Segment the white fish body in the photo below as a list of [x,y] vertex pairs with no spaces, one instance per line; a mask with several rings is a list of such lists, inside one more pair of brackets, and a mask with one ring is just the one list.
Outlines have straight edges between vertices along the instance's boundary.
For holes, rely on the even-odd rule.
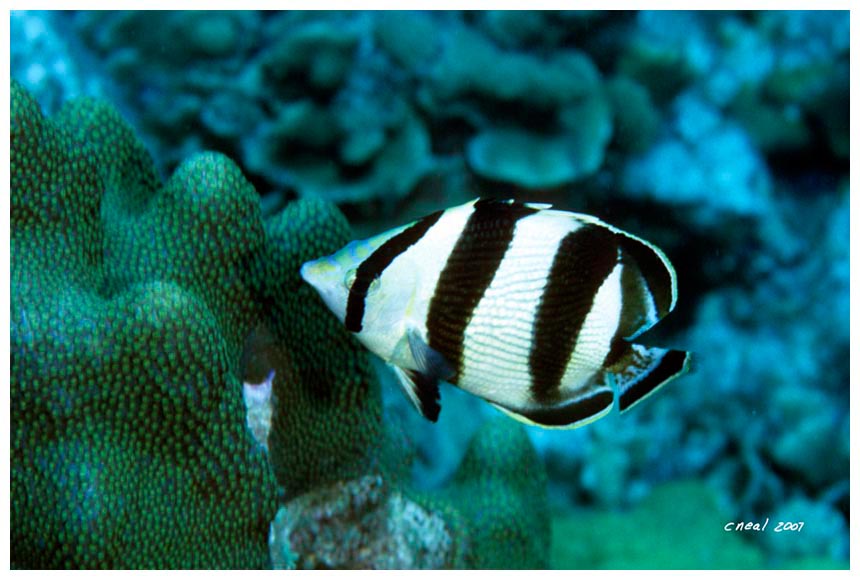
[[434,422],[440,413],[438,383],[442,379],[487,400],[519,420],[546,427],[567,428],[581,426],[609,412],[616,397],[623,412],[689,368],[688,352],[644,347],[629,342],[671,311],[676,301],[676,276],[666,256],[652,245],[588,215],[549,209],[546,204],[523,204],[510,201],[474,200],[362,241],[353,242],[335,254],[304,264],[300,274],[317,290],[330,309],[364,345],[392,365],[405,391],[422,414]]

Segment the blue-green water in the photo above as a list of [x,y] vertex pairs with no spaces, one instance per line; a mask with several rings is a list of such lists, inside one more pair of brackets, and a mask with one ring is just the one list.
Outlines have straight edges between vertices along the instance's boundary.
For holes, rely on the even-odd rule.
[[[339,207],[357,239],[480,196],[552,203],[560,209],[590,213],[659,245],[677,268],[678,307],[642,340],[694,352],[694,370],[624,417],[614,414],[574,432],[525,428],[547,474],[545,520],[528,525],[553,534],[533,559],[511,555],[509,566],[540,564],[558,568],[786,568],[847,566],[849,499],[849,21],[848,12],[475,12],[11,12],[11,74],[51,117],[72,99],[91,95],[113,104],[150,152],[157,177],[165,181],[186,159],[202,151],[217,151],[232,159],[259,199],[260,214],[227,213],[204,232],[212,239],[227,240],[252,219],[273,220],[296,200],[323,200]],[[122,453],[106,455],[72,433],[102,375],[98,369],[56,370],[40,344],[62,351],[67,334],[41,335],[31,316],[64,319],[62,299],[44,310],[29,298],[29,279],[13,275],[12,380],[12,407],[12,567],[69,565],[152,566],[160,559],[126,560],[121,540],[99,531],[143,527],[171,514],[141,516],[134,493],[122,491],[123,518],[109,518],[97,506],[111,484],[85,475],[97,463],[105,474],[147,461],[122,439],[113,443]],[[431,425],[414,412],[385,366],[372,362],[382,384],[384,432],[396,432],[411,458],[390,485],[437,499],[452,493],[452,478],[481,424],[498,413],[483,401],[443,384],[440,422]],[[115,223],[105,201],[94,206],[108,233],[141,228],[115,255],[159,235],[164,221],[145,222],[132,210]],[[28,165],[17,159],[15,116],[13,123],[13,173],[25,175],[13,187],[12,240],[25,239]],[[187,283],[196,255],[154,244],[176,268],[148,270],[148,283]],[[377,566],[505,565],[491,559],[380,558]],[[35,491],[56,500],[55,520],[14,533],[29,517]],[[44,369],[48,390],[65,403],[43,409],[27,395],[32,377],[24,371]],[[180,495],[231,477],[219,459],[208,480],[174,478]],[[337,561],[298,551],[299,565],[364,566],[349,550]],[[34,261],[29,244],[12,244],[12,270]],[[516,504],[525,485],[516,482],[486,495]],[[230,373],[250,381],[236,366],[243,348],[226,339]],[[98,482],[83,503],[73,481],[59,472]],[[225,295],[240,293],[241,269],[221,279]],[[89,352],[110,352],[97,328],[87,335]],[[355,526],[371,546],[390,529]],[[768,521],[765,530],[726,531],[727,524]],[[250,292],[248,300],[265,309],[279,298]],[[218,376],[210,382],[238,392],[238,379]],[[209,560],[178,559],[164,564],[213,566]],[[436,538],[431,517],[416,535]],[[267,523],[247,526],[259,544]],[[377,468],[369,462],[349,471],[351,477]],[[71,246],[82,239],[71,227],[63,233]],[[155,370],[168,359],[144,353]],[[123,421],[143,421],[131,404]],[[93,256],[115,246],[93,242]],[[48,435],[35,439],[28,418]],[[327,459],[307,469],[325,474]],[[803,525],[777,532],[781,521]],[[438,542],[429,553],[448,553]],[[462,537],[480,536],[469,526]]]

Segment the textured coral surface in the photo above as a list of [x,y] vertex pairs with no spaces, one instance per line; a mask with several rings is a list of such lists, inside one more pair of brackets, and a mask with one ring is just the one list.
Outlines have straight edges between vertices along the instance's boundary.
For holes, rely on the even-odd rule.
[[[549,521],[532,508],[546,503],[546,475],[521,427],[509,425],[518,435],[483,436],[449,498],[423,506],[407,498],[410,451],[383,421],[380,386],[367,355],[297,274],[302,262],[340,247],[349,237],[349,226],[335,207],[319,201],[295,202],[264,223],[256,194],[232,162],[217,154],[201,154],[184,163],[162,186],[144,149],[112,107],[88,99],[72,102],[51,119],[44,118],[31,96],[13,80],[12,131],[12,566],[23,568],[242,568],[299,563],[304,567],[389,567],[538,566],[546,562],[547,542],[500,553],[498,541],[547,537]],[[333,489],[321,501],[346,507],[345,529],[335,523],[343,508],[311,509],[286,536],[275,529],[271,560],[267,541],[276,506],[276,486],[293,514],[323,489]],[[263,382],[271,392],[260,394],[247,427],[243,380]],[[524,457],[533,463],[525,478],[497,457]],[[271,419],[260,420],[264,400],[272,401]],[[391,536],[402,536],[402,546],[384,551]],[[327,546],[318,537],[322,530],[333,542]],[[302,549],[299,559],[283,556]]]
[[228,160],[215,155],[201,155],[187,162],[161,187],[147,154],[112,108],[87,100],[70,103],[53,119],[44,119],[34,100],[13,81],[11,121],[11,200],[12,368],[11,400],[12,564],[16,567],[266,567],[266,532],[275,507],[275,482],[267,462],[246,431],[238,368],[241,340],[257,313],[244,270],[264,239],[254,192]]

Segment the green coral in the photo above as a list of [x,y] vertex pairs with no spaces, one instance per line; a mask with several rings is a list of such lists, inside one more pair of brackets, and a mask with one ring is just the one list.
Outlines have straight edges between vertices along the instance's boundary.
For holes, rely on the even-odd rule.
[[161,568],[264,567],[270,563],[265,539],[275,508],[275,481],[263,453],[256,448],[245,425],[239,366],[243,338],[260,314],[247,268],[265,244],[256,193],[225,157],[207,153],[190,159],[161,187],[148,155],[113,109],[88,99],[70,103],[53,119],[44,118],[34,100],[13,80],[11,118],[11,560],[13,567],[62,567]]
[[[52,119],[45,119],[32,97],[13,80],[11,122],[11,259],[12,316],[11,333],[11,559],[13,567],[160,568],[270,567],[268,531],[276,510],[276,486],[289,499],[329,485],[373,475],[408,493],[409,450],[383,422],[380,386],[367,354],[298,275],[301,263],[338,249],[352,237],[348,223],[334,206],[320,201],[298,200],[264,222],[256,192],[229,158],[208,152],[190,158],[162,185],[145,150],[113,108],[89,99],[70,103]],[[545,474],[522,428],[506,421],[481,430],[449,490],[429,502],[454,526],[470,567],[540,567],[546,565],[547,527]],[[260,380],[274,368],[272,426],[267,457],[246,426],[241,382]]]
[[[349,238],[349,228],[343,216],[329,204],[309,201],[288,205],[284,212],[266,224],[267,235],[271,240],[262,275],[273,310],[261,335],[271,337],[267,365],[276,369],[273,391],[276,403],[269,440],[272,462],[287,499],[374,473],[450,522],[463,553],[451,559],[469,568],[538,568],[547,567],[549,536],[545,470],[522,426],[504,417],[488,422],[475,436],[450,486],[441,495],[411,492],[407,477],[411,452],[383,422],[380,384],[365,352],[317,297],[315,291],[301,280],[297,270],[304,261],[336,250]],[[351,568],[349,560],[338,565]]]
[[464,457],[448,488],[440,496],[423,498],[423,503],[438,510],[448,520],[459,536],[466,539],[462,557],[465,567],[475,569],[546,569],[549,563],[550,519],[547,491],[547,476],[542,462],[523,427],[507,417],[497,416],[486,421],[474,436]]
[[550,535],[548,498],[546,493],[547,477],[542,463],[522,426],[506,417],[498,417],[489,420],[476,434],[454,478],[451,491],[455,507],[467,518],[471,548],[468,558],[471,567],[479,569],[547,568]]
[[335,251],[349,241],[350,229],[343,215],[328,203],[309,200],[291,204],[266,224],[267,235],[272,241],[261,264],[260,280],[264,280],[263,296],[272,306],[265,326],[277,346],[270,351],[270,365],[275,368],[273,395],[276,401],[269,440],[271,459],[278,479],[289,498],[320,486],[385,468],[379,457],[383,443],[381,393],[367,354],[336,318],[332,316],[313,289],[302,281],[298,271],[304,262]]

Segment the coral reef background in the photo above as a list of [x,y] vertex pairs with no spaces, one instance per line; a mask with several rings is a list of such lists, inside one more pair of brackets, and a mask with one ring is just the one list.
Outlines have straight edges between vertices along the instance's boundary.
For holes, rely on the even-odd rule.
[[[16,567],[596,567],[782,568],[847,566],[849,498],[849,15],[845,12],[121,12],[12,12],[12,564]],[[443,388],[441,421],[432,426],[415,414],[382,364],[365,354],[298,279],[297,266],[357,236],[374,233],[481,195],[545,202],[595,215],[658,244],[676,265],[680,303],[649,341],[695,351],[695,370],[622,419],[615,414],[575,432],[522,428],[465,393]],[[269,439],[260,442],[246,427],[241,385],[266,382],[273,402]],[[725,531],[727,523],[765,522],[767,530]],[[804,522],[801,530],[776,532],[777,522]]]

